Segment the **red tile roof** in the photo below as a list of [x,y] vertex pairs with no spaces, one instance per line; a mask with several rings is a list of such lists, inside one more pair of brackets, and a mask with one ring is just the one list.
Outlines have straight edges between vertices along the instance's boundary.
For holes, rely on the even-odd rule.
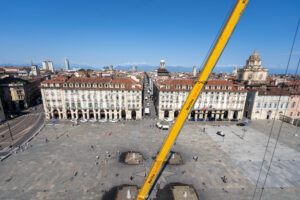
[[[111,79],[110,77],[101,78],[103,77],[72,77],[67,80],[61,79],[57,80],[57,79],[43,81],[42,84],[47,83],[57,83],[61,84],[66,83],[71,83],[76,84],[76,83],[80,84],[79,87],[80,89],[81,87],[81,83],[100,84],[98,83],[107,84],[113,84],[113,88],[109,87],[107,88],[103,87],[100,89],[115,89],[122,90],[120,89],[133,90],[142,90],[143,88],[142,84],[140,82],[136,81],[131,78],[115,78]],[[125,84],[125,88],[121,88],[121,84]],[[117,83],[120,86],[117,88],[115,87]],[[74,87],[75,89],[75,85],[73,85]],[[42,87],[44,87],[43,84]]]

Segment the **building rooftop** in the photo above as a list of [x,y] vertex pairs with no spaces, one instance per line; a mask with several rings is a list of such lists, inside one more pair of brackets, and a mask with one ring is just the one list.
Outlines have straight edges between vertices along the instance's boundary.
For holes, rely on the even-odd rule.
[[[187,91],[191,90],[195,82],[193,79],[173,79],[169,78],[171,79],[162,80],[158,80],[154,82],[154,83],[158,90],[171,91]],[[206,85],[204,86],[203,91],[218,91],[222,92],[226,91],[239,92],[247,92],[243,85],[235,84],[229,81],[221,80],[208,80]]]

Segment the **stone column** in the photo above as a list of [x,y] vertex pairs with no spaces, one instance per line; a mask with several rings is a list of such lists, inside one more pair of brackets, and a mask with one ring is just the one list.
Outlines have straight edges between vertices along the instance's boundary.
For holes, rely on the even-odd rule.
[[128,110],[126,112],[126,119],[131,119],[131,112],[132,111]]
[[228,113],[228,118],[229,120],[233,119],[233,111],[229,110]]
[[87,119],[90,119],[90,110],[88,108],[86,112],[87,116]]
[[171,110],[169,112],[169,118],[174,119],[174,112],[175,111]]

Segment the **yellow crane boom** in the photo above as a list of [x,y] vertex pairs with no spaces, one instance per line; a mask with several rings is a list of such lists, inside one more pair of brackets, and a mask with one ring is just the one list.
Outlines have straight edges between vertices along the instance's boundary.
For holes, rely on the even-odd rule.
[[237,0],[237,1],[220,35],[208,57],[200,75],[197,81],[190,92],[188,97],[185,102],[169,134],[164,143],[162,148],[155,161],[138,195],[137,200],[143,200],[148,198],[148,194],[160,171],[163,165],[166,161],[166,158],[169,152],[185,121],[200,93],[203,87],[215,65],[224,48],[230,37],[239,19],[249,0]]

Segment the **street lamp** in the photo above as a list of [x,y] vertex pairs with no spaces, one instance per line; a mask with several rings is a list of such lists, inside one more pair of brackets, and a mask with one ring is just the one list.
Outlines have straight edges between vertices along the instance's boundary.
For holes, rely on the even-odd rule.
[[7,123],[10,134],[11,140],[13,141],[14,140],[12,134],[9,123],[8,121]]

